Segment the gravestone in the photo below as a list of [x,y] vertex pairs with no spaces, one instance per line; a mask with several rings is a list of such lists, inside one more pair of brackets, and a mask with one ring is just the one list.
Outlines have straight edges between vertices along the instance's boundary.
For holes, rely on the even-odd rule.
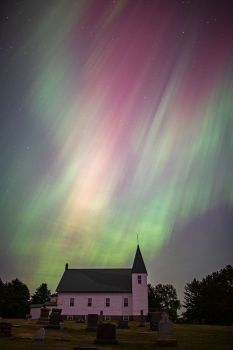
[[159,332],[159,337],[157,343],[157,345],[164,346],[176,346],[177,344],[177,340],[172,337],[173,325],[169,318],[167,313],[165,312],[163,312],[161,320],[160,319],[158,328]]
[[161,321],[162,313],[164,312],[160,311],[156,311],[158,312],[150,312],[149,316],[150,322],[150,330],[157,331],[158,331],[158,326],[160,319]]
[[126,320],[119,320],[118,323],[118,328],[121,329],[128,329],[129,328],[128,323],[128,321]]
[[97,328],[97,333],[95,343],[100,344],[118,344],[118,342],[116,338],[116,327],[114,324],[106,323],[107,324],[102,323],[104,324],[99,324]]
[[40,310],[40,317],[37,322],[37,324],[46,325],[49,323],[49,314],[50,310],[45,307],[42,307]]
[[140,313],[140,321],[139,326],[141,327],[145,327],[145,320],[143,312],[143,310],[141,310]]
[[48,323],[47,328],[54,329],[60,329],[61,313],[62,310],[60,309],[52,309],[52,311],[50,315],[49,324]]
[[33,340],[38,341],[44,341],[45,337],[45,330],[43,327],[38,330],[33,338]]
[[80,347],[78,346],[76,347],[77,346],[73,347],[73,350],[98,350],[98,348],[88,347]]
[[85,317],[83,316],[81,316],[77,318],[75,322],[78,323],[85,323]]
[[72,349],[75,350],[98,350],[98,348],[88,348],[81,346],[83,347],[77,346],[76,346]]
[[103,311],[100,311],[99,322],[99,323],[103,323],[104,320]]
[[12,324],[10,323],[4,322],[0,322],[0,337],[11,337],[12,334],[11,331]]
[[87,317],[87,326],[86,330],[89,331],[95,331],[97,330],[98,318],[98,314],[88,314]]

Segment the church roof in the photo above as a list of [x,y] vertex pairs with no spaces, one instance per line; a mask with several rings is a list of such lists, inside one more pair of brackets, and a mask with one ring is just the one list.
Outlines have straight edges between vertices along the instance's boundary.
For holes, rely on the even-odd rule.
[[65,270],[57,288],[57,292],[97,292],[95,293],[102,292],[132,292],[131,279],[131,269],[115,269],[67,269]]
[[65,270],[56,290],[58,292],[95,293],[102,293],[121,292],[132,293],[132,273],[147,273],[140,249],[138,244],[132,268],[116,268],[108,269],[104,268],[94,269],[69,269],[67,263],[65,269]]
[[134,260],[133,266],[131,272],[134,273],[146,273],[147,275],[147,271],[142,257],[142,255],[138,244]]

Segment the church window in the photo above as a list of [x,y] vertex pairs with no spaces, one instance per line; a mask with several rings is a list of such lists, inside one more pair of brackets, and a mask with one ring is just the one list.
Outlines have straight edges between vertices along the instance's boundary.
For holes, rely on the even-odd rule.
[[137,276],[138,282],[138,284],[141,284],[142,282],[142,276],[140,275]]
[[70,298],[70,307],[73,307],[74,305],[74,298]]
[[88,307],[91,307],[92,305],[92,298],[88,298]]
[[124,298],[124,307],[128,307],[128,298]]
[[110,298],[106,298],[106,307],[109,307],[110,305]]

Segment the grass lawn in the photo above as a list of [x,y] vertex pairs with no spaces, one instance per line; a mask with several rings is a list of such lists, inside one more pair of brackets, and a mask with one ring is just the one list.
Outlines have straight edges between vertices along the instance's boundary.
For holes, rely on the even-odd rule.
[[[13,326],[12,330],[13,336],[10,338],[0,338],[0,350],[12,350],[16,349],[31,350],[37,349],[50,350],[73,350],[74,346],[96,347],[100,350],[120,349],[129,350],[137,349],[142,350],[152,350],[161,348],[155,343],[159,333],[150,331],[148,325],[144,328],[140,328],[136,322],[129,323],[131,329],[123,330],[117,329],[117,337],[119,345],[110,346],[94,345],[95,333],[90,333],[85,330],[85,324],[80,324],[70,321],[64,322],[64,327],[60,330],[46,330],[46,338],[44,342],[36,342],[30,339],[41,326],[37,325],[35,321],[17,320],[4,320],[4,322],[11,322]],[[178,342],[176,349],[185,350],[233,350],[233,326],[220,326],[198,325],[180,325],[174,325],[174,335]],[[167,349],[174,349],[174,347],[167,347]]]

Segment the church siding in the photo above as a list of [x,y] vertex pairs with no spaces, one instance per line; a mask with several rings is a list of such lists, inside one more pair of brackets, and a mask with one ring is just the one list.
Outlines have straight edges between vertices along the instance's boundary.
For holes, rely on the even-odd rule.
[[[113,316],[111,315],[120,316],[127,316],[132,315],[132,293],[58,293],[57,307],[62,309],[62,315],[65,316],[74,315],[72,316],[78,315],[80,316],[94,313],[99,315],[102,310],[104,316]],[[88,306],[88,299],[92,297],[92,306]],[[124,299],[128,297],[128,306],[124,306]],[[110,300],[110,305],[106,307],[106,300],[108,297]],[[74,306],[70,306],[70,301],[73,297],[74,301]]]

